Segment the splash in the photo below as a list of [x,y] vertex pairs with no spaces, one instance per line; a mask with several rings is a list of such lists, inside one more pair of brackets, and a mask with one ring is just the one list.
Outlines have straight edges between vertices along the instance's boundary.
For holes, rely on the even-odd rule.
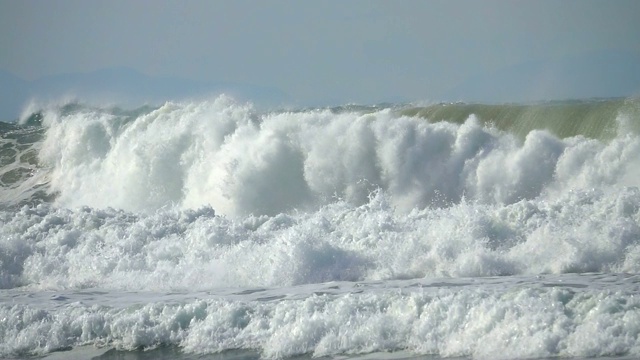
[[[159,108],[133,116],[95,109],[85,109],[64,113],[48,112],[42,120],[47,130],[38,156],[50,171],[50,191],[57,194],[56,204],[66,207],[112,207],[135,211],[153,211],[169,205],[184,209],[210,206],[220,213],[231,216],[270,215],[293,211],[312,211],[341,198],[354,205],[364,205],[372,191],[381,189],[389,196],[393,205],[401,209],[440,207],[458,203],[464,198],[483,203],[509,204],[542,196],[556,196],[570,190],[620,186],[637,186],[639,138],[633,131],[626,131],[622,124],[616,136],[606,141],[580,136],[560,138],[546,130],[530,130],[522,137],[485,124],[477,115],[471,115],[463,122],[429,122],[389,108],[366,111],[334,111],[330,109],[295,112],[256,113],[250,105],[236,103],[224,96],[213,101],[180,104],[168,103]],[[638,120],[622,113],[607,122],[634,124]]]

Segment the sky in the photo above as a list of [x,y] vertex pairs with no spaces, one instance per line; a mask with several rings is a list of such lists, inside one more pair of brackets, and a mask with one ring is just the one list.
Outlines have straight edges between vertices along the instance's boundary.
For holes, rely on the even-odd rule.
[[559,62],[583,58],[590,54],[617,53],[629,59],[640,59],[640,1],[543,0],[527,1],[331,1],[269,1],[61,0],[0,0],[0,68],[28,80],[61,73],[88,72],[109,67],[129,67],[151,76],[165,76],[196,80],[228,82],[277,87],[302,103],[325,102],[373,102],[404,100],[436,100],[454,91],[470,79],[491,79],[491,74],[505,74],[526,64]]

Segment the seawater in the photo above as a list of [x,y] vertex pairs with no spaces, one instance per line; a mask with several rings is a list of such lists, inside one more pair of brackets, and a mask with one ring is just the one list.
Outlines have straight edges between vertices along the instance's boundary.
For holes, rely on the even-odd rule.
[[29,109],[18,123],[0,123],[0,357],[253,359],[258,358],[599,358],[640,356],[640,169],[639,104],[636,98],[524,105],[442,104],[419,107],[411,105],[357,106],[265,112],[223,96],[212,100],[126,110],[71,103]]

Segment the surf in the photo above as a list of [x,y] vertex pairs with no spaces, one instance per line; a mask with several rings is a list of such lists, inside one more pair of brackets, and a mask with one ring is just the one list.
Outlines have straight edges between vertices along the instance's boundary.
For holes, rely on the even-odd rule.
[[73,104],[38,112],[41,124],[25,121],[20,125],[5,124],[2,177],[4,204],[50,202],[65,207],[112,207],[135,211],[153,211],[170,205],[185,209],[212,205],[221,215],[273,215],[294,210],[312,211],[337,199],[343,199],[355,205],[364,205],[372,192],[379,189],[388,194],[394,206],[405,209],[447,206],[458,203],[464,198],[485,203],[507,204],[577,189],[616,185],[637,186],[638,165],[633,154],[638,149],[638,102],[632,99],[532,105],[507,105],[441,104],[418,108],[408,106],[332,108],[291,111],[258,112],[249,104],[238,104],[226,96],[209,101],[166,104],[157,108],[141,108],[131,112]]
[[19,122],[0,124],[0,357],[133,356],[283,358],[488,357],[518,358],[636,356],[638,352],[637,300],[640,247],[639,137],[633,99],[590,100],[577,103],[514,105],[440,104],[417,106],[411,104],[349,105],[330,108],[263,111],[226,97],[132,109],[71,103],[31,108]]

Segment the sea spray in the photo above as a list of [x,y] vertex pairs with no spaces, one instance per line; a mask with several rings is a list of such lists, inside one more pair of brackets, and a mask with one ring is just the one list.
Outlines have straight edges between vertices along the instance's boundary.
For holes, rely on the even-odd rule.
[[[640,313],[637,299],[640,289],[640,178],[638,118],[630,109],[636,99],[566,103],[567,108],[529,109],[578,123],[586,112],[590,122],[606,112],[595,134],[591,125],[563,135],[544,116],[524,127],[509,124],[500,107],[503,125],[489,121],[483,109],[460,120],[426,119],[406,112],[407,106],[345,107],[292,111],[258,112],[251,106],[222,97],[209,101],[173,103],[131,110],[95,107],[74,103],[37,110],[23,124],[0,124],[0,357],[63,356],[87,358],[81,347],[89,344],[105,358],[144,354],[149,357],[287,358],[300,356],[353,357],[432,357],[517,358],[640,356]],[[452,104],[461,111],[467,111],[468,104]]]
[[295,210],[312,211],[337,199],[344,199],[355,205],[362,205],[373,190],[382,189],[389,195],[393,205],[405,210],[454,204],[464,196],[474,201],[507,204],[547,194],[612,185],[637,186],[639,181],[632,176],[640,168],[636,159],[640,144],[637,134],[624,132],[607,142],[580,136],[561,139],[544,130],[531,130],[522,140],[510,133],[484,126],[474,114],[461,124],[446,122],[430,123],[419,118],[399,115],[391,109],[365,113],[324,110],[257,114],[252,108],[223,97],[211,102],[176,104],[170,103],[133,119],[93,109],[81,110],[64,115],[45,114],[46,133],[39,156],[50,172],[50,192],[58,194],[56,203],[61,206],[108,206],[137,211],[154,211],[165,206],[184,208],[213,207],[218,213],[233,216],[273,214]]
[[164,291],[226,287],[288,286],[336,281],[363,281],[445,277],[480,277],[553,273],[620,272],[636,273],[640,271],[640,193],[637,188],[627,188],[617,192],[574,191],[552,201],[524,200],[505,206],[463,202],[446,208],[414,210],[407,214],[391,207],[386,195],[380,192],[364,205],[354,207],[343,201],[336,202],[309,213],[231,219],[214,215],[213,209],[160,211],[152,214],[129,213],[120,210],[83,208],[71,210],[42,205],[34,209],[25,208],[15,213],[2,213],[2,288],[26,286],[36,289],[71,289],[75,288],[144,289]]

